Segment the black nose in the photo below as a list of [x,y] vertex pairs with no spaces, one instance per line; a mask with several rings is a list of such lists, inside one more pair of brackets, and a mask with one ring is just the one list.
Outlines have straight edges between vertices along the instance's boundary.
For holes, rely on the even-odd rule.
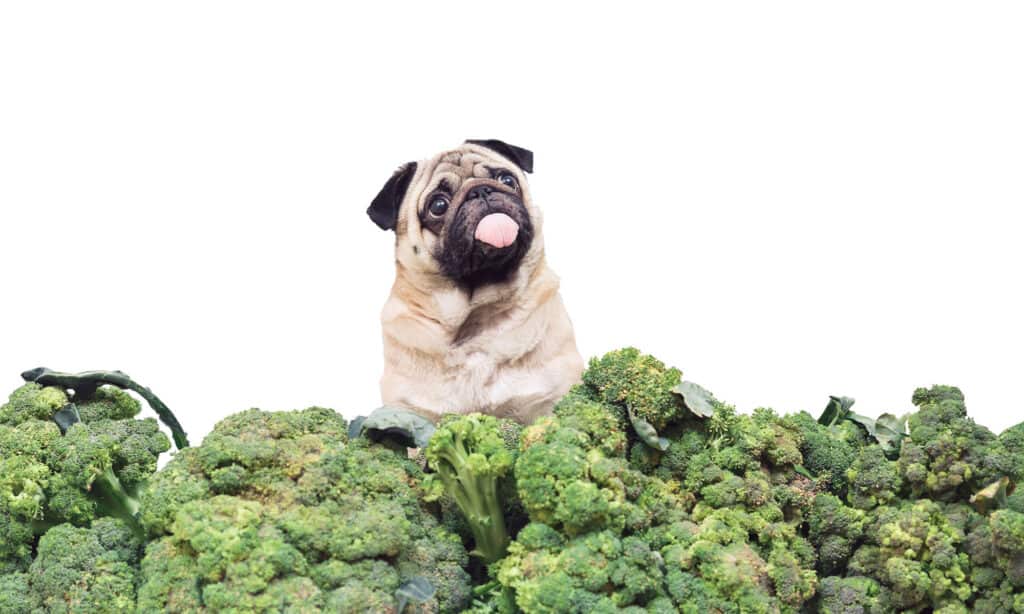
[[470,200],[474,200],[479,198],[484,199],[492,192],[492,188],[488,186],[477,186],[468,192],[467,198]]

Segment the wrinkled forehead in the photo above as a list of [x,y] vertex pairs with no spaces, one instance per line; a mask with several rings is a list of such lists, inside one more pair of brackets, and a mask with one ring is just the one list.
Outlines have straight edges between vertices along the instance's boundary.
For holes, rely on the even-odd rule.
[[485,155],[475,151],[454,150],[440,154],[432,159],[428,185],[432,189],[436,188],[443,182],[446,188],[453,192],[457,191],[464,181],[474,178],[492,178],[496,170],[512,170],[512,165],[496,157]]

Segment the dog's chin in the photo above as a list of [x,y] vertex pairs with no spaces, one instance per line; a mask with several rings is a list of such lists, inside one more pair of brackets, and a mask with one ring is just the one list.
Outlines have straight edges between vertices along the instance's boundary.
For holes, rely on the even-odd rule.
[[[448,229],[438,258],[442,274],[463,287],[472,288],[508,281],[519,268],[532,243],[533,237],[533,227],[529,216],[522,204],[517,202],[507,202],[498,207],[472,207]],[[500,213],[509,216],[518,228],[510,242],[498,241],[497,245],[479,238],[479,227],[484,218],[493,213]]]

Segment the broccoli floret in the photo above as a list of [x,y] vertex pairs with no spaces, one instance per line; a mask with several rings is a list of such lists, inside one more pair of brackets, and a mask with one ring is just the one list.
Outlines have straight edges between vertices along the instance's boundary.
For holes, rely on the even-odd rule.
[[935,386],[929,389],[918,388],[913,395],[913,403],[919,407],[919,411],[911,415],[908,421],[910,432],[909,440],[903,442],[899,459],[901,475],[915,497],[926,496],[937,500],[948,501],[967,498],[977,490],[998,478],[990,450],[997,444],[995,436],[988,430],[967,417],[963,394],[958,388],[947,386]]
[[[647,488],[649,478],[631,468],[625,457],[622,446],[608,446],[611,437],[606,433],[591,433],[563,424],[562,417],[543,417],[523,431],[520,454],[514,470],[519,497],[531,521],[548,524],[562,530],[569,536],[609,528],[622,529],[626,527],[639,528],[650,523],[653,518],[636,503]],[[578,413],[564,419],[567,424],[579,425],[581,419]],[[600,424],[598,420],[588,420],[588,424]],[[608,450],[615,451],[618,455],[608,456]]]
[[783,421],[769,408],[756,408],[749,419],[741,421],[737,443],[738,447],[770,467],[777,468],[799,465],[804,461],[799,449],[803,442],[800,432]]
[[472,553],[481,558],[484,563],[489,564],[504,556],[509,540],[500,485],[510,473],[514,464],[516,447],[502,436],[501,421],[491,416],[475,413],[462,416],[451,416],[442,420],[426,447],[425,454],[429,464],[436,473],[428,475],[425,485],[434,501],[446,493],[452,497],[465,518],[473,535],[474,549]]
[[572,428],[587,434],[590,439],[590,445],[597,448],[604,454],[611,457],[620,457],[624,455],[627,443],[626,423],[615,407],[609,404],[575,395],[563,397],[555,406],[553,412],[562,426]]
[[927,499],[897,507],[876,510],[873,523],[865,531],[866,544],[856,551],[849,564],[850,573],[873,578],[890,589],[892,604],[899,609],[939,608],[954,602],[966,602],[972,595],[969,556],[959,548],[965,537],[962,527],[955,526],[941,504]]
[[862,534],[865,522],[865,512],[845,506],[839,498],[830,494],[819,494],[814,500],[808,516],[808,538],[817,550],[817,568],[822,577],[842,573]]
[[706,614],[710,612],[716,612],[729,613],[738,612],[737,606],[731,603],[716,590],[715,586],[697,576],[675,567],[668,569],[665,575],[665,585],[671,599],[681,613],[686,614]]
[[140,611],[183,610],[202,612],[229,609],[263,612],[289,610],[354,612],[396,609],[398,588],[417,577],[426,578],[436,593],[416,611],[458,611],[470,603],[470,584],[467,554],[459,538],[442,527],[425,501],[424,473],[407,455],[362,439],[348,441],[345,419],[329,409],[311,408],[292,412],[266,412],[254,409],[236,414],[220,422],[200,446],[183,450],[151,481],[142,498],[141,521],[156,538],[148,545],[142,566],[138,603]]
[[[594,501],[596,507],[592,510],[579,510],[580,497],[588,485],[593,493],[597,493],[596,485],[589,481],[589,465],[587,445],[591,441],[586,434],[575,429],[562,428],[554,418],[543,418],[523,431],[523,448],[515,465],[514,473],[520,499],[531,520],[565,528],[570,533],[579,533],[608,523],[609,499],[617,497],[616,493],[601,494]],[[565,516],[570,509],[583,514]]]
[[[1015,485],[1024,485],[1024,422],[1003,431],[997,438],[997,445],[993,446],[991,452],[991,463],[1000,475],[1010,478]],[[1024,493],[1024,488],[1016,488],[1020,492]]]
[[668,570],[676,569],[700,577],[713,589],[713,593],[732,603],[741,604],[741,610],[767,612],[798,605],[813,595],[816,582],[813,551],[805,539],[798,535],[795,526],[780,520],[770,521],[760,514],[750,512],[738,507],[710,509],[699,503],[693,517],[700,522],[688,537],[683,532],[675,542],[660,549]]
[[822,578],[813,605],[813,611],[822,614],[881,614],[893,610],[888,605],[888,590],[873,579],[864,577],[852,577],[844,578],[835,576]]
[[888,460],[880,446],[873,445],[862,448],[846,475],[848,486],[848,502],[856,509],[871,510],[877,506],[887,504],[897,498],[902,488],[902,482],[898,463]]
[[609,608],[613,609],[635,604],[644,605],[662,594],[662,575],[658,555],[639,537],[622,538],[612,531],[592,532],[564,541],[554,528],[538,523],[526,526],[509,548],[509,555],[496,564],[496,575],[501,583],[515,590],[515,603],[525,612],[586,612]]
[[643,354],[634,347],[609,352],[600,358],[592,358],[582,376],[583,383],[587,385],[598,399],[628,410],[660,431],[670,424],[679,421],[689,415],[681,398],[671,391],[681,381],[681,373],[678,369],[666,367],[663,363],[652,356]]
[[32,383],[28,383],[18,388],[9,395],[8,402],[0,407],[0,424],[5,424],[11,426],[17,426],[30,421],[50,421],[56,412],[68,404],[69,398],[63,390],[55,387],[45,387]]
[[806,412],[801,412],[783,418],[784,424],[798,431],[802,440],[800,448],[805,468],[826,483],[829,491],[841,497],[845,497],[847,486],[847,471],[856,459],[859,450],[866,442],[863,429],[847,419],[831,427],[823,425]]
[[40,607],[38,595],[31,589],[29,573],[19,572],[5,573],[2,567],[0,567],[0,614],[21,614],[38,611]]
[[170,448],[170,442],[152,418],[134,419],[141,409],[140,403],[122,390],[104,386],[87,393],[76,393],[72,398],[61,388],[28,383],[13,391],[8,402],[0,408],[0,567],[27,570],[38,539],[51,527],[66,522],[87,527],[94,519],[107,516],[121,519],[141,538],[143,531],[136,517],[139,491],[157,468],[159,456]]
[[46,612],[117,612],[132,611],[135,605],[138,562],[142,551],[142,541],[132,528],[119,519],[99,517],[88,529],[65,524],[53,527],[40,539],[37,554],[27,574],[31,593]]

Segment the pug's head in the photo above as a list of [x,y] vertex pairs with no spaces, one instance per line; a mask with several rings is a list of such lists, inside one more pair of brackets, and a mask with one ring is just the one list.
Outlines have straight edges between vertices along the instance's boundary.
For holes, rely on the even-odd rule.
[[427,160],[405,164],[388,180],[366,212],[381,229],[394,231],[396,236],[396,261],[409,272],[438,275],[452,283],[469,288],[506,281],[538,252],[541,217],[530,200],[525,174],[533,171],[533,156],[530,151],[495,140],[468,140],[458,148],[438,154]]

